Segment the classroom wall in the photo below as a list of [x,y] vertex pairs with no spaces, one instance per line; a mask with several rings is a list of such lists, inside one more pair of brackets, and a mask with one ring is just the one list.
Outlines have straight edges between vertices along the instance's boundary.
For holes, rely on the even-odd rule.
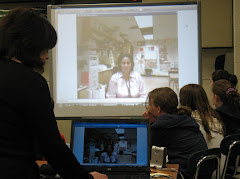
[[238,81],[237,89],[240,90],[240,7],[240,0],[233,0],[233,29],[234,53],[234,73],[237,77],[239,82]]
[[211,99],[212,99],[212,95],[210,85],[210,81],[212,72],[215,70],[215,59],[220,55],[226,54],[225,59],[225,67],[226,71],[228,68],[230,73],[233,73],[233,52],[233,48],[215,48],[213,49],[202,49],[202,85],[206,92],[208,96],[210,103],[211,104],[212,104]]

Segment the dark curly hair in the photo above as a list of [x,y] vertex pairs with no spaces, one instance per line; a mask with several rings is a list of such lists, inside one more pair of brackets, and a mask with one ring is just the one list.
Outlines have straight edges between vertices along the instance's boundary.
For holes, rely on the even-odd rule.
[[51,49],[56,45],[57,39],[57,35],[55,30],[48,20],[44,16],[39,14],[33,10],[28,8],[24,8],[20,7],[21,8],[16,8],[11,10],[8,14],[1,19],[0,24],[0,58],[4,58],[11,59],[15,57],[25,65],[40,72],[44,72],[44,64],[40,58],[40,54],[43,50],[47,50]]
[[230,74],[228,71],[220,69],[221,70],[217,70],[212,73],[212,78],[213,82],[217,82],[215,81],[220,80],[222,79],[230,81],[234,87],[237,85],[238,81],[236,75]]
[[120,54],[120,57],[119,55],[117,63],[118,71],[121,71],[121,65],[123,58],[128,57],[131,62],[131,70],[132,72],[134,67],[134,63],[133,56],[130,54]]

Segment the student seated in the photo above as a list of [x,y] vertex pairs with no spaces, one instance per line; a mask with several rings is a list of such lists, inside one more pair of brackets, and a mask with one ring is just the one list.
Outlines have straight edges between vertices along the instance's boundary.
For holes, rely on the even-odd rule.
[[212,87],[213,97],[213,102],[216,108],[216,110],[220,116],[224,123],[226,127],[226,132],[225,136],[236,133],[237,131],[240,127],[240,95],[237,90],[237,89],[233,87],[232,83],[227,80],[219,80],[214,83]]
[[[180,90],[180,103],[181,105],[190,107],[192,111],[191,115],[196,121],[199,125],[201,131],[204,137],[206,142],[209,149],[214,148],[220,148],[221,141],[223,140],[224,136],[224,132],[225,126],[217,112],[210,106],[205,90],[200,85],[196,84],[190,84],[183,86]],[[222,171],[224,166],[225,158],[225,156],[221,156],[221,166],[220,175],[222,175]],[[216,178],[215,173],[212,178]]]
[[167,87],[155,89],[149,92],[146,104],[146,110],[143,114],[144,118],[150,119],[151,123],[151,145],[162,147],[166,147],[168,155],[169,163],[175,164],[179,164],[179,170],[183,175],[185,179],[194,177],[187,169],[187,162],[190,155],[198,151],[207,149],[207,145],[202,134],[199,129],[199,126],[195,120],[190,116],[190,111],[187,110],[188,108],[181,107],[180,109],[177,108],[178,104],[178,99],[176,93],[172,89]]
[[196,121],[199,125],[202,133],[204,137],[209,149],[212,148],[219,148],[220,146],[221,141],[224,137],[224,125],[220,117],[216,111],[210,106],[205,90],[200,85],[196,84],[190,84],[183,86],[180,90],[180,103],[182,106],[186,106],[190,107],[192,111],[191,115]]

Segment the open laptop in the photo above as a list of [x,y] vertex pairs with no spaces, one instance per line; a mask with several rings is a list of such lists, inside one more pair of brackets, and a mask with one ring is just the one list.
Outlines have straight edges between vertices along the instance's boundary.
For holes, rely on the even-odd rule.
[[[145,179],[150,178],[150,158],[149,160],[150,153],[149,136],[150,126],[149,121],[141,118],[122,118],[88,118],[74,119],[72,123],[72,133],[70,146],[77,159],[84,168],[90,172],[92,171],[96,171],[107,174],[110,179]],[[107,156],[106,147],[110,142],[113,147],[111,157]]]

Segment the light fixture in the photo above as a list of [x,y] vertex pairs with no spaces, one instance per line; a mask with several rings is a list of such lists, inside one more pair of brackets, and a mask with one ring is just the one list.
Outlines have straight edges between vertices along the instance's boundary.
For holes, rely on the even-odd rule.
[[140,29],[141,28],[152,27],[153,25],[152,15],[147,15],[149,16],[134,16],[137,23]]
[[152,40],[153,38],[153,19],[152,15],[147,15],[149,16],[134,16],[137,24],[138,24],[138,26],[145,40]]
[[123,129],[115,129],[116,133],[119,135],[120,134],[124,134],[125,130]]
[[153,39],[153,34],[146,34],[148,35],[143,35],[143,36],[145,40],[149,40]]

